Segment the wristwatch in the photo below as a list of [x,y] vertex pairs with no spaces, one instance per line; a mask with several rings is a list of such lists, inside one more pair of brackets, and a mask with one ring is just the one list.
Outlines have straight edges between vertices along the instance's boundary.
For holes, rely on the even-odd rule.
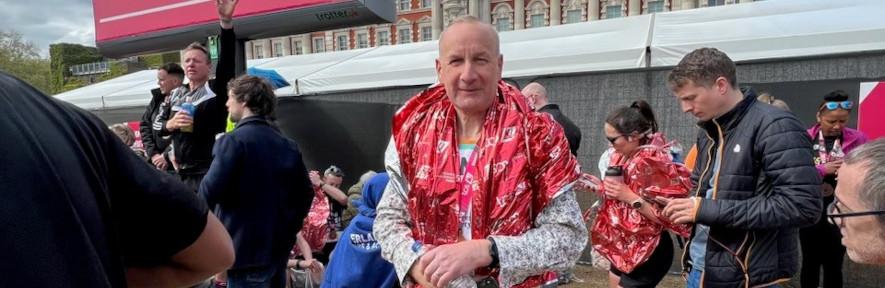
[[495,241],[492,237],[488,237],[487,240],[491,242],[490,243],[489,253],[492,259],[491,263],[486,267],[493,269],[499,267],[499,258],[497,246]]
[[642,207],[643,201],[641,197],[629,203],[632,208],[635,209],[639,209]]

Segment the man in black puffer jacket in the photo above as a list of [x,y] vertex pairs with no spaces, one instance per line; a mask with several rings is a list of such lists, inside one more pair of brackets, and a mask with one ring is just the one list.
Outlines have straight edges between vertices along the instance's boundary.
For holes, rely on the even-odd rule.
[[721,51],[711,48],[700,48],[686,55],[669,75],[668,85],[679,100],[683,111],[699,118],[700,131],[697,142],[698,151],[697,164],[693,173],[694,197],[670,201],[662,213],[678,223],[694,223],[694,228],[683,257],[689,287],[775,287],[788,280],[798,270],[798,229],[815,223],[822,213],[820,188],[821,180],[814,166],[812,146],[801,124],[793,114],[756,101],[756,94],[750,89],[743,91],[737,88],[735,66],[731,59]]
[[161,123],[155,122],[159,114],[166,109],[170,102],[168,98],[173,90],[182,86],[184,75],[183,69],[177,63],[168,63],[157,70],[157,75],[159,88],[151,90],[152,98],[143,114],[142,119],[139,124],[141,136],[145,151],[150,162],[156,167],[161,170],[168,171],[173,170],[172,165],[167,159],[166,153],[170,143],[170,139],[165,139],[160,135]]

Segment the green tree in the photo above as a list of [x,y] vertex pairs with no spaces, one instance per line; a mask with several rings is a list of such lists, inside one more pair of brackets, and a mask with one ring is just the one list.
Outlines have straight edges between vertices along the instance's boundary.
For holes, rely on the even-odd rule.
[[69,68],[74,65],[83,64],[101,61],[103,58],[94,47],[89,47],[77,44],[64,43],[50,44],[50,82],[53,92],[57,93],[77,88],[83,85],[81,82],[76,82],[68,83],[69,79],[66,79],[66,76],[70,76]]
[[6,31],[0,30],[0,69],[25,81],[45,93],[50,94],[54,92],[50,87],[50,64],[48,60],[40,57],[39,51],[32,42],[23,40],[22,35],[15,31]]

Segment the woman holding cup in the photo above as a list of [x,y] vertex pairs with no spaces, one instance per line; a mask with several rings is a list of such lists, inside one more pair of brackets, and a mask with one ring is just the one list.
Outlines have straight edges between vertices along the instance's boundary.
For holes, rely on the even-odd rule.
[[647,102],[639,100],[626,107],[622,107],[609,113],[605,125],[605,136],[614,149],[605,177],[603,188],[605,198],[591,229],[593,248],[611,262],[609,287],[655,287],[667,273],[673,258],[673,245],[667,229],[683,237],[688,237],[690,226],[671,223],[667,218],[660,215],[662,205],[656,202],[656,198],[686,198],[691,185],[689,171],[679,163],[674,163],[668,149],[670,145],[658,131],[655,117]]

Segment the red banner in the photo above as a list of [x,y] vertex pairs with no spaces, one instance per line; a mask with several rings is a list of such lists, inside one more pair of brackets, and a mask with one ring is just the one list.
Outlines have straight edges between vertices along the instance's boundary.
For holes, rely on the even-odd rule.
[[132,121],[130,122],[125,122],[128,126],[134,133],[135,142],[134,142],[133,146],[138,148],[143,149],[144,147],[142,140],[142,137],[140,133],[140,122],[138,121]]
[[[96,35],[96,43],[126,37],[201,24],[217,21],[217,11],[215,7],[215,0],[93,0],[94,16]],[[239,1],[234,17],[252,16],[305,8],[320,5],[325,5],[350,1],[346,0],[258,0],[254,1]]]
[[885,107],[885,82],[866,82],[861,84],[860,88],[858,116],[858,129],[867,135],[870,140],[885,136]]

